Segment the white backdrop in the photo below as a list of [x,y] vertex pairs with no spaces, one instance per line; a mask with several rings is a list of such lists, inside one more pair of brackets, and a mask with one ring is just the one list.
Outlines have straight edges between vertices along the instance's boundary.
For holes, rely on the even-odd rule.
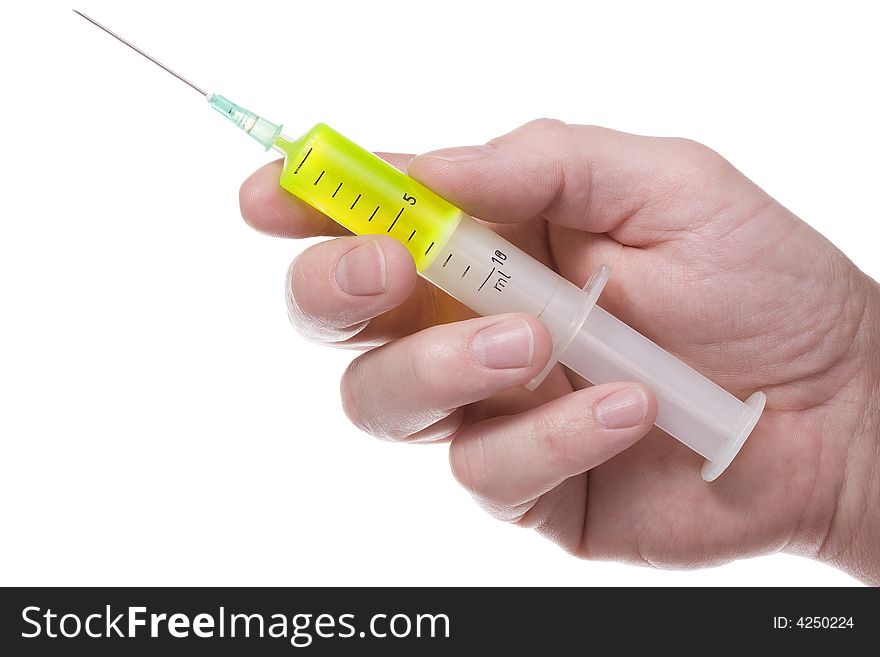
[[[289,328],[283,298],[284,270],[306,243],[276,240],[254,233],[239,219],[238,184],[270,156],[209,109],[196,94],[75,15],[67,4],[20,3],[4,10],[0,31],[5,127],[2,135],[0,217],[0,584],[166,584],[207,585],[462,584],[601,585],[854,584],[832,568],[791,556],[769,556],[697,572],[664,572],[616,564],[579,562],[537,536],[486,517],[451,478],[444,446],[407,447],[373,441],[349,425],[340,411],[337,382],[351,354],[311,346]],[[592,2],[227,2],[193,3],[154,1],[132,9],[118,2],[83,0],[82,9],[204,86],[280,122],[294,135],[323,120],[368,148],[417,152],[452,145],[479,143],[540,115],[646,134],[688,136],[712,146],[843,249],[867,273],[879,278],[877,196],[880,101],[876,74],[880,51],[869,3],[737,2],[724,11],[716,3]]]

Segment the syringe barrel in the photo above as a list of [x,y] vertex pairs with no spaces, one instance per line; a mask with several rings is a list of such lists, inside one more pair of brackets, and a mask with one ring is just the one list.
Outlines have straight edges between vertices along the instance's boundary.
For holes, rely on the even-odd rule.
[[595,384],[623,381],[638,381],[650,387],[658,399],[657,425],[708,460],[702,474],[707,481],[716,478],[727,466],[739,450],[760,415],[764,397],[760,392],[746,404],[597,305],[589,285],[583,290],[510,243],[484,225],[467,216],[462,216],[454,232],[422,275],[455,298],[482,315],[516,311],[530,313],[540,318],[554,337],[554,352],[542,376],[558,361]]
[[557,348],[568,344],[594,302],[579,288],[421,184],[323,124],[318,124],[302,137],[292,142],[280,137],[275,146],[286,154],[280,185],[356,234],[385,234],[397,239],[410,251],[420,274],[481,315],[509,312],[526,312],[541,318],[554,336]]
[[410,251],[420,274],[480,315],[525,311],[540,318],[553,336],[554,350],[549,363],[528,385],[535,388],[558,360],[594,383],[628,380],[642,381],[654,390],[659,400],[658,425],[708,459],[702,475],[709,481],[720,474],[742,445],[761,412],[764,395],[756,392],[746,405],[594,304],[608,276],[608,267],[601,268],[583,290],[416,181],[323,124],[319,124],[295,142],[280,136],[273,145],[286,156],[279,184],[356,234],[386,234],[398,240]]
[[580,296],[581,290],[535,259],[487,227],[468,216],[462,215],[454,232],[438,251],[438,255],[422,273],[424,277],[482,316],[509,312],[523,312],[541,317],[558,287],[565,289],[573,288],[572,293]]
[[540,318],[554,338],[554,349],[549,363],[527,386],[532,389],[540,384],[558,360],[560,355],[574,337],[593,306],[600,289],[591,294],[589,283],[586,291],[576,286],[475,219],[462,214],[453,233],[438,249],[437,255],[428,267],[420,272],[424,277],[482,316],[511,312],[525,312]]
[[360,147],[325,124],[318,124],[294,142],[280,136],[274,146],[286,155],[280,181],[281,186],[356,234],[383,234],[397,239],[411,252],[418,270],[422,271],[438,257],[439,249],[454,231],[462,213],[458,208],[375,155]]

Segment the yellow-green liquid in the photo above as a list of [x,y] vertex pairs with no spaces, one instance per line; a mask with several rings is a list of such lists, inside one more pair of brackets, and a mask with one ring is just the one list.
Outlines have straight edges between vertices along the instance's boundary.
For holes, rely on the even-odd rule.
[[401,242],[411,253],[420,272],[426,269],[438,254],[458,224],[462,211],[372,153],[368,152],[324,124],[319,124],[294,142],[279,136],[274,144],[287,154],[279,183],[283,188],[306,202],[356,234],[387,234]]

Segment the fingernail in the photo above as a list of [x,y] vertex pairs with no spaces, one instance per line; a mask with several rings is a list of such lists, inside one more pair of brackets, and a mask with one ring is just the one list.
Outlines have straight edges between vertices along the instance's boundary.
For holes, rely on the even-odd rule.
[[482,329],[475,334],[471,342],[471,351],[481,364],[491,369],[507,369],[527,367],[532,363],[534,352],[534,336],[531,326],[525,321],[521,319],[506,319]]
[[342,290],[348,294],[355,296],[366,296],[382,294],[385,290],[386,271],[384,254],[376,239],[372,239],[342,255],[337,264],[335,274],[337,283]]
[[627,387],[611,394],[600,400],[596,410],[596,415],[599,422],[607,428],[616,429],[631,427],[639,424],[644,418],[647,412],[647,399],[640,387]]
[[488,156],[494,151],[494,146],[490,144],[483,144],[485,145],[456,147],[441,149],[420,155],[421,158],[431,158],[454,162],[474,160]]

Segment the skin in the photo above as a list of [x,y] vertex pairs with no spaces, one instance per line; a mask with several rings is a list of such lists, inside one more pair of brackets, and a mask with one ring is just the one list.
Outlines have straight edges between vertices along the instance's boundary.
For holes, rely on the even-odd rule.
[[[448,442],[453,473],[492,516],[536,530],[576,556],[672,568],[707,566],[784,550],[827,562],[873,585],[880,583],[880,288],[827,240],[779,204],[711,149],[687,140],[636,136],[600,128],[539,119],[480,147],[448,149],[415,157],[386,154],[385,158],[579,285],[603,262],[614,270],[601,302],[604,307],[740,398],[760,389],[767,394],[767,407],[753,434],[726,473],[710,485],[700,480],[701,457],[652,426],[657,404],[649,390],[627,382],[592,387],[559,365],[533,394],[522,387],[549,359],[551,338],[537,319],[513,315],[531,327],[532,340],[509,360],[523,366],[485,367],[473,351],[477,332],[500,319],[479,317],[416,275],[411,257],[401,244],[386,236],[353,236],[278,187],[280,162],[265,165],[242,185],[240,197],[243,217],[256,229],[282,237],[336,236],[303,251],[290,268],[288,300],[293,323],[305,337],[328,345],[366,350],[347,369],[340,387],[345,410],[356,426],[377,437],[404,442]],[[598,410],[603,398],[627,390],[643,403],[635,421],[622,428],[606,428]],[[373,255],[356,258],[362,294],[349,294],[340,287],[339,260],[366,243]]]

